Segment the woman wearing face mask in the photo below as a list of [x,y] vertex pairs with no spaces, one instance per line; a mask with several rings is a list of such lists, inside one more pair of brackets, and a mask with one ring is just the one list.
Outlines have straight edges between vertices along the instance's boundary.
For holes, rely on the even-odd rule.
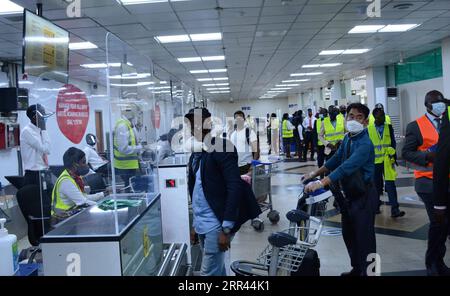
[[97,200],[99,200],[105,197],[105,193],[101,192],[96,194],[88,195],[84,193],[84,183],[81,177],[89,173],[89,168],[86,162],[85,154],[82,150],[72,147],[64,153],[63,160],[65,169],[58,178],[53,189],[52,196],[52,212],[53,224],[69,217],[76,208],[86,205],[95,205]]
[[[308,183],[305,188],[305,192],[313,192],[326,186],[339,182],[344,193],[344,197],[339,201],[342,217],[342,233],[351,260],[352,270],[341,275],[346,276],[362,276],[367,275],[368,255],[376,252],[376,246],[374,225],[377,202],[377,192],[373,183],[374,173],[374,148],[367,130],[369,111],[368,107],[359,103],[348,105],[346,127],[348,132],[334,156],[326,162],[324,166],[319,169],[304,176],[302,180],[305,183],[323,174],[330,174],[321,180]],[[355,182],[356,178],[360,182]]]

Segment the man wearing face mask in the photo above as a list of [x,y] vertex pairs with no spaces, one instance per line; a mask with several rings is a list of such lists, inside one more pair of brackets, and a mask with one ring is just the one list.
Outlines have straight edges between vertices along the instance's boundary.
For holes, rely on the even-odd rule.
[[349,133],[345,137],[336,153],[319,169],[304,176],[301,180],[305,183],[323,174],[330,174],[321,180],[308,183],[305,188],[305,192],[312,192],[339,182],[344,193],[343,200],[339,200],[342,216],[342,234],[351,260],[352,270],[341,275],[344,276],[362,276],[367,275],[368,261],[368,255],[376,252],[376,243],[374,226],[377,194],[373,181],[374,171],[374,148],[366,128],[368,124],[368,118],[370,111],[367,106],[357,103],[348,105],[346,127]]
[[240,111],[236,111],[234,114],[235,124],[235,129],[230,136],[230,140],[236,148],[238,152],[238,163],[241,175],[247,174],[250,170],[252,161],[259,159],[259,153],[257,136],[255,132],[246,124],[245,120],[245,116],[244,112]]
[[[375,108],[372,113],[375,119],[374,124],[369,124],[368,129],[369,135],[375,148],[375,182],[379,198],[383,193],[383,178],[384,180],[384,188],[388,195],[390,206],[391,204],[391,217],[394,218],[403,217],[405,214],[404,210],[400,212],[395,182],[397,175],[395,170],[396,156],[396,143],[393,126],[386,122],[386,117],[383,108]],[[377,214],[381,213],[379,208],[382,203],[379,199],[379,206],[377,210]]]
[[139,154],[143,151],[143,147],[138,142],[135,126],[137,118],[137,108],[134,106],[130,106],[122,111],[122,116],[116,123],[114,134],[114,167],[118,176],[119,174],[125,183],[126,188],[129,184],[129,179],[139,173]]
[[[211,113],[205,108],[193,108],[185,116],[191,130],[192,140],[191,145],[192,153],[188,166],[188,187],[192,202],[193,218],[193,228],[191,232],[191,238],[198,234],[203,255],[200,276],[226,276],[225,258],[226,252],[230,249],[231,241],[234,235],[247,220],[256,218],[261,211],[254,195],[243,194],[243,185],[238,166],[238,155],[233,144],[225,139],[221,138],[215,138],[211,136]],[[247,189],[251,191],[251,187],[248,185]]]
[[48,169],[49,166],[48,161],[48,156],[50,153],[50,139],[46,127],[46,118],[51,114],[47,114],[43,106],[40,104],[29,106],[26,112],[27,117],[30,119],[30,123],[23,129],[20,135],[21,155],[22,157],[23,167],[25,171],[24,185],[40,185],[40,173],[45,173]]
[[81,177],[89,173],[89,168],[86,162],[86,157],[83,151],[74,147],[70,147],[63,155],[64,170],[56,181],[52,194],[52,211],[53,225],[69,217],[73,214],[73,210],[86,205],[95,205],[97,201],[105,197],[105,193],[101,192],[96,194],[88,195],[84,192],[84,183]]
[[408,124],[406,131],[405,143],[402,152],[403,158],[414,166],[415,186],[415,191],[424,203],[430,223],[428,234],[428,244],[425,261],[428,276],[449,274],[449,269],[445,264],[443,259],[445,255],[446,249],[445,244],[447,233],[446,227],[437,222],[434,215],[433,188],[433,165],[435,162],[437,144],[442,123],[443,115],[447,108],[442,93],[436,90],[427,93],[425,97],[425,105],[427,109],[427,113],[416,120]]
[[323,143],[325,147],[325,152],[324,150],[326,161],[332,157],[339,147],[339,146],[344,138],[345,132],[345,121],[343,117],[338,117],[339,113],[339,109],[332,105],[328,109],[329,117],[325,118],[321,127],[321,130],[319,134],[319,140]]
[[328,111],[324,108],[320,108],[319,114],[319,118],[317,119],[315,123],[315,127],[317,138],[317,163],[319,168],[323,166],[325,159],[325,147],[318,137],[322,129],[323,122],[324,120],[328,115]]

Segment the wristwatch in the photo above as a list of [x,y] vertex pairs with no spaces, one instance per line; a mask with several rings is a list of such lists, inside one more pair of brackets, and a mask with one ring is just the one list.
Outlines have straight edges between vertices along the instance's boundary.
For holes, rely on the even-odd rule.
[[231,229],[226,227],[222,227],[222,232],[227,235],[231,234]]

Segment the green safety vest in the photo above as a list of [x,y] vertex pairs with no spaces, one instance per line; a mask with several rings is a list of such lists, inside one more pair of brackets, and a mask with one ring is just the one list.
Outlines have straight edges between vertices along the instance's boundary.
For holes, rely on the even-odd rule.
[[[385,123],[389,124],[389,125],[393,124],[391,122],[391,119],[389,115],[385,114]],[[375,123],[375,119],[372,113],[371,115],[370,113],[369,118],[369,125],[370,125]]]
[[394,156],[396,152],[392,146],[389,125],[385,122],[384,127],[383,135],[381,138],[376,128],[375,124],[369,124],[368,129],[369,136],[374,146],[375,154],[375,164],[384,164],[384,176],[385,180],[390,181],[395,181],[397,174],[394,165],[395,161]]
[[336,117],[336,128],[333,127],[330,117],[326,117],[323,121],[325,132],[325,140],[332,143],[332,144],[336,144],[338,142],[343,140],[345,136],[345,124],[343,118],[344,117]]
[[[128,154],[121,153],[118,149],[117,138],[118,137],[114,136],[114,168],[121,169],[139,169],[138,153]],[[117,129],[119,125],[126,125],[128,129],[129,133],[129,146],[136,146],[136,138],[132,127],[129,121],[124,119],[120,119],[117,123],[115,129],[115,136],[117,133]]]
[[[316,120],[316,129],[318,136],[320,133],[323,119],[320,119],[320,118]],[[324,146],[324,145],[318,138],[318,146]]]
[[282,137],[285,138],[293,138],[294,136],[294,132],[293,130],[289,130],[287,126],[288,120],[284,120],[282,124]]
[[77,188],[79,188],[74,179],[70,175],[67,170],[64,170],[58,178],[52,192],[52,205],[51,212],[52,216],[59,215],[61,215],[75,207],[77,205],[67,205],[62,201],[60,191],[60,186],[62,181],[64,180],[68,180],[72,182]]

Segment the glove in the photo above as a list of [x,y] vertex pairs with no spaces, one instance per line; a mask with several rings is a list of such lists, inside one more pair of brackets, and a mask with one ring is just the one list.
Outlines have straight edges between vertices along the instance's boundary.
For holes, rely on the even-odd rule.
[[321,181],[314,181],[316,182],[312,182],[307,185],[306,184],[305,191],[306,193],[310,193],[320,189],[324,188],[324,186]]

